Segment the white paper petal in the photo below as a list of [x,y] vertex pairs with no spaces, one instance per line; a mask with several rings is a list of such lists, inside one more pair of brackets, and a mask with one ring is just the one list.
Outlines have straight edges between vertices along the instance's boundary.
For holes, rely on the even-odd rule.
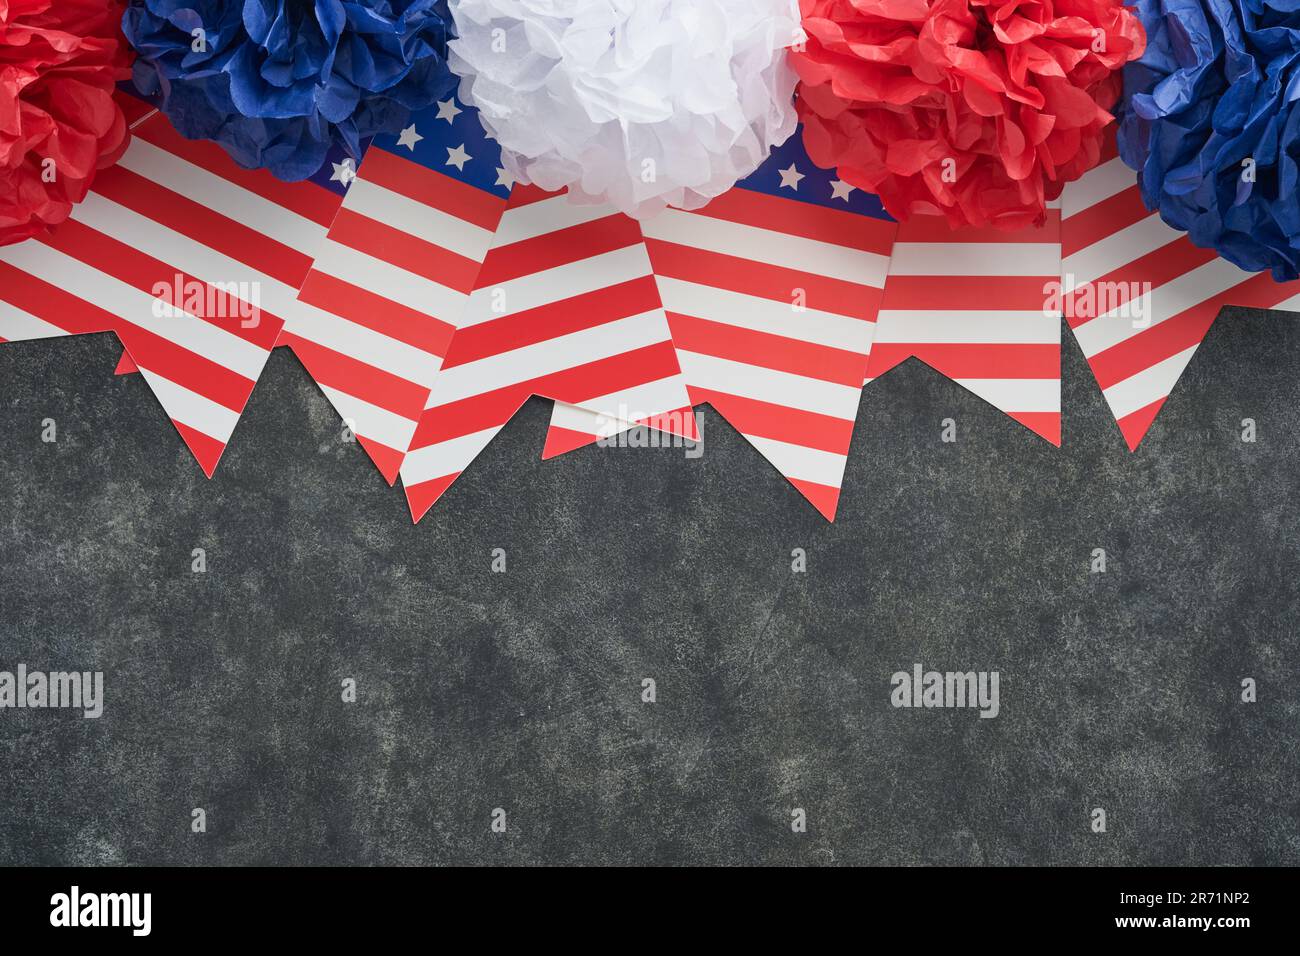
[[516,180],[554,191],[568,187],[575,202],[606,202],[631,215],[644,218],[668,206],[697,209],[755,170],[773,149],[795,132],[796,116],[792,101],[796,79],[785,50],[803,39],[797,0],[453,0],[451,7],[459,37],[450,44],[452,69],[461,76],[460,98],[478,108],[483,124],[503,148],[503,164]]

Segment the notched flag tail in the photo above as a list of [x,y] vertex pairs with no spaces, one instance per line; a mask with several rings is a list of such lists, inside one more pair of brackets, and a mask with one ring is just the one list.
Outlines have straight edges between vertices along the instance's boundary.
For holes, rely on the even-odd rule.
[[459,106],[453,98],[416,114],[401,134],[377,138],[369,148],[300,294],[299,309],[286,325],[280,343],[290,346],[390,484],[395,481],[455,329],[463,313],[509,196],[496,144],[487,139],[475,110]]
[[87,199],[73,209],[71,218],[50,234],[0,249],[0,341],[107,331],[115,332],[206,474],[212,475],[297,294],[341,197],[316,183],[285,184],[264,172],[240,169],[216,144],[186,140],[172,128],[166,117],[134,98],[118,94],[133,128],[133,140],[119,164],[99,173]]
[[1059,209],[1049,208],[1045,225],[1010,232],[991,228],[952,229],[942,217],[916,216],[900,226],[889,268],[868,375],[873,380],[914,356],[1058,447],[1061,441],[1060,374],[1060,311],[1052,308],[1050,297],[1059,280],[1061,254]]
[[1300,281],[1276,283],[1268,273],[1248,274],[1212,250],[1195,247],[1186,235],[1168,226],[1144,205],[1135,173],[1118,157],[1112,132],[1100,165],[1066,187],[1062,197],[1062,283],[1066,318],[1131,452],[1136,450],[1223,306],[1230,305],[1264,309],[1300,309]]
[[455,331],[400,473],[414,519],[418,521],[532,394],[563,402],[591,415],[619,422],[636,408],[670,433],[696,438],[696,426],[645,246],[636,222],[606,207],[574,205],[566,196],[516,184],[464,314]]
[[[896,224],[885,214],[876,197],[855,189],[809,161],[798,131],[751,176],[698,211],[667,210],[641,224],[692,405],[711,404],[830,521],[836,511]],[[564,441],[571,446],[594,440],[594,417],[557,403],[548,441]]]

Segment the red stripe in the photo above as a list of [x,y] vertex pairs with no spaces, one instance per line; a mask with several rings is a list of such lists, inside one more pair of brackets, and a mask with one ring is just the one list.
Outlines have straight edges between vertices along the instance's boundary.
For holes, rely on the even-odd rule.
[[[118,316],[16,268],[8,262],[0,261],[0,299],[73,335],[115,330],[119,323]],[[60,230],[75,223],[68,221]]]
[[761,263],[665,241],[646,239],[646,245],[656,275],[793,305],[799,293],[803,292],[803,305],[807,308],[874,322],[880,304],[881,290],[871,286]]
[[1061,446],[1061,416],[1059,412],[1005,412],[1008,416],[1042,437],[1057,447]]
[[1026,277],[1016,276],[975,276],[963,277],[891,275],[887,278],[882,306],[884,310],[951,310],[994,309],[1020,311],[1043,311],[1047,302],[1049,284],[1059,283],[1059,276]]
[[787,476],[787,480],[829,521],[834,521],[839,497],[841,492],[839,488],[824,485],[802,479],[798,479]]
[[405,485],[405,491],[413,521],[418,523],[433,505],[446,491],[459,476],[460,472],[412,485]]
[[371,365],[352,356],[338,352],[287,331],[281,336],[280,343],[291,347],[304,366],[319,384],[357,398],[414,422],[421,416],[430,389]]
[[[312,258],[208,207],[140,176],[121,166],[116,166],[98,174],[93,191],[234,260],[249,266],[296,289],[311,268]],[[212,277],[213,281],[235,281],[238,276]]]
[[679,349],[857,388],[861,386],[867,364],[867,355],[686,315],[669,312],[668,321],[675,346]]
[[444,362],[444,368],[470,364],[476,361],[636,315],[660,309],[658,291],[652,276],[645,276],[460,329],[453,338]]
[[328,228],[342,201],[342,196],[322,186],[307,181],[294,183],[280,181],[264,169],[248,170],[238,166],[223,149],[211,142],[188,140],[181,136],[161,114],[138,127],[133,133],[142,139],[242,188],[322,226]]
[[302,301],[383,335],[441,357],[446,351],[454,331],[453,324],[403,305],[314,269],[298,295]]
[[1111,236],[1151,215],[1142,200],[1139,187],[1134,185],[1068,218],[1062,225],[1062,256],[1068,256]]
[[588,445],[594,444],[599,440],[599,436],[557,426],[552,424],[548,430],[542,454],[542,459],[547,460]]
[[693,405],[709,404],[744,435],[769,439],[846,456],[851,440],[854,423],[844,419],[691,385],[688,390]]
[[[38,240],[102,272],[153,296],[157,285],[165,285],[174,291],[168,294],[174,299],[175,284],[179,281],[186,290],[194,282],[210,292],[191,314],[268,351],[273,347],[284,321],[263,309],[259,312],[257,326],[242,328],[240,314],[242,300],[210,287],[205,283],[122,243],[75,220],[68,220],[52,233],[42,236]],[[215,314],[210,317],[206,314],[209,297]],[[187,313],[189,303],[181,302]]]
[[1057,344],[951,343],[876,343],[871,353],[871,376],[875,377],[913,355],[948,377],[955,379],[1039,379],[1056,380],[1060,378],[1060,350]]
[[943,216],[915,216],[899,225],[896,242],[974,243],[985,244],[1014,243],[1054,243],[1060,240],[1060,209],[1046,209],[1046,223],[1041,226],[1031,226],[1013,230],[1004,230],[991,226],[953,229]]
[[888,256],[899,224],[895,222],[766,194],[743,188],[735,188],[712,200],[698,214],[743,225],[770,230],[867,252]]
[[1300,280],[1287,283],[1276,283],[1268,273],[1259,273],[1248,278],[1235,286],[1164,321],[1137,332],[1126,340],[1096,354],[1088,361],[1102,390],[1123,381],[1162,361],[1201,343],[1221,308],[1229,304],[1246,308],[1269,309],[1300,291]]
[[369,218],[347,208],[342,208],[329,235],[329,239],[466,295],[472,291],[481,268],[481,263],[426,241],[403,230]]
[[1149,429],[1161,408],[1167,400],[1165,396],[1117,420],[1117,424],[1131,451],[1135,451]]
[[597,397],[680,374],[672,342],[663,342],[471,396],[425,411],[412,442],[412,450],[443,442],[458,437],[505,424],[528,398],[534,394],[573,404],[579,404]]
[[172,423],[198,462],[208,478],[212,477],[226,446],[219,441],[173,419]]
[[254,387],[255,382],[167,339],[123,320],[115,330],[140,370],[153,372],[232,411],[242,412]]
[[390,486],[394,484],[400,472],[400,468],[405,456],[404,452],[390,447],[373,439],[357,434],[357,439]]
[[502,246],[494,247],[488,254],[475,288],[486,288],[518,278],[539,273],[607,253],[639,244],[642,240],[639,224],[624,215],[611,215]]
[[383,187],[418,202],[490,231],[495,231],[506,206],[506,200],[490,192],[476,188],[451,176],[427,168],[386,150],[376,148],[369,151],[358,173],[359,178]]
[[1137,259],[1123,265],[1095,281],[1081,286],[1064,299],[1065,319],[1072,329],[1095,317],[1086,313],[1096,310],[1089,308],[1083,298],[1090,284],[1093,288],[1094,301],[1102,284],[1112,288],[1127,289],[1132,284],[1150,283],[1153,288],[1157,288],[1217,258],[1215,251],[1194,246],[1184,234],[1179,234],[1165,245]]
[[115,331],[137,365],[160,375],[234,411],[242,411],[255,383],[245,377],[147,330],[132,324],[72,294],[16,269],[6,262],[0,262],[0,297],[29,313],[74,334]]
[[509,199],[508,208],[513,210],[564,195],[564,192],[550,192],[531,184],[517,184],[512,187]]

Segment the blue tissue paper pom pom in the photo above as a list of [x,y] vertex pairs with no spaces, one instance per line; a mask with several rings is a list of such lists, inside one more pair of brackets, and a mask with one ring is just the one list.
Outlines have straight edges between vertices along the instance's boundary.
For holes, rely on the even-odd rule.
[[161,94],[163,111],[184,137],[215,140],[244,168],[264,168],[285,181],[306,179],[320,169],[331,146],[337,144],[359,161],[363,142],[376,134],[399,132],[412,113],[450,95],[457,80],[447,67],[447,44],[454,36],[446,0],[131,0],[122,20],[125,36],[138,53],[133,80],[142,94]]
[[1300,120],[1300,0],[1137,0],[1135,7],[1149,38],[1144,56],[1126,67],[1118,137],[1122,160],[1137,171],[1144,202],[1174,228],[1186,231],[1194,244],[1211,249],[1250,273],[1270,270],[1277,281],[1294,280],[1300,272],[1300,198],[1297,194]]

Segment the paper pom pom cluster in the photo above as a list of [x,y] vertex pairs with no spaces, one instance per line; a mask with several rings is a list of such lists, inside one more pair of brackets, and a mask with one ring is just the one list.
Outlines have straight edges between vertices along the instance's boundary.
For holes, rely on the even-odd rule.
[[838,168],[842,179],[880,195],[886,209],[901,220],[916,214],[943,214],[953,226],[990,225],[1012,229],[1043,221],[1047,202],[1099,160],[1103,128],[1114,120],[1109,111],[1120,96],[1120,66],[1142,52],[1142,33],[1133,15],[1117,0],[883,0],[877,3],[803,0],[804,24],[810,36],[806,49],[792,56],[801,78],[800,107],[809,153],[819,165]]
[[545,456],[644,430],[663,442],[698,442],[693,407],[710,403],[828,519],[835,514],[863,384],[915,356],[1054,445],[1061,443],[1061,326],[1070,327],[1130,448],[1135,450],[1224,304],[1300,310],[1295,90],[1300,12],[1272,0],[928,0],[0,0],[0,342],[113,330],[127,348],[120,371],[139,368],[207,474],[214,471],[272,348],[290,346],[390,483],[400,476],[416,519],[443,495],[530,395],[555,400]]
[[1195,244],[1216,250],[1225,258],[1248,271],[1270,270],[1280,282],[1300,276],[1300,148],[1300,110],[1296,106],[1296,87],[1300,80],[1300,7],[1284,0],[1138,0],[1135,8],[1149,36],[1146,54],[1127,69],[1125,79],[1125,114],[1119,137],[1122,158],[1139,173],[1144,201],[1174,227],[1187,231]]
[[116,161],[127,141],[126,122],[112,98],[114,85],[128,75],[129,51],[119,29],[123,3],[112,0],[9,0],[0,3],[0,244],[18,242],[66,219],[73,205],[83,199],[97,170]]
[[143,93],[160,93],[164,111],[183,136],[218,141],[243,167],[266,167],[281,180],[305,180],[319,168],[332,144],[341,144],[352,157],[360,158],[362,141],[376,134],[397,132],[412,112],[444,96],[452,84],[445,62],[449,21],[446,0],[132,0],[122,25],[139,58],[135,65],[135,83]]
[[796,128],[792,99],[795,81],[785,50],[802,39],[796,0],[639,0],[635,3],[604,0],[463,0],[452,5],[459,38],[452,43],[452,69],[462,76],[460,97],[478,108],[484,124],[502,146],[505,166],[516,180],[553,191],[567,188],[574,199],[609,203],[631,216],[650,214],[666,206],[697,209],[754,171]]

